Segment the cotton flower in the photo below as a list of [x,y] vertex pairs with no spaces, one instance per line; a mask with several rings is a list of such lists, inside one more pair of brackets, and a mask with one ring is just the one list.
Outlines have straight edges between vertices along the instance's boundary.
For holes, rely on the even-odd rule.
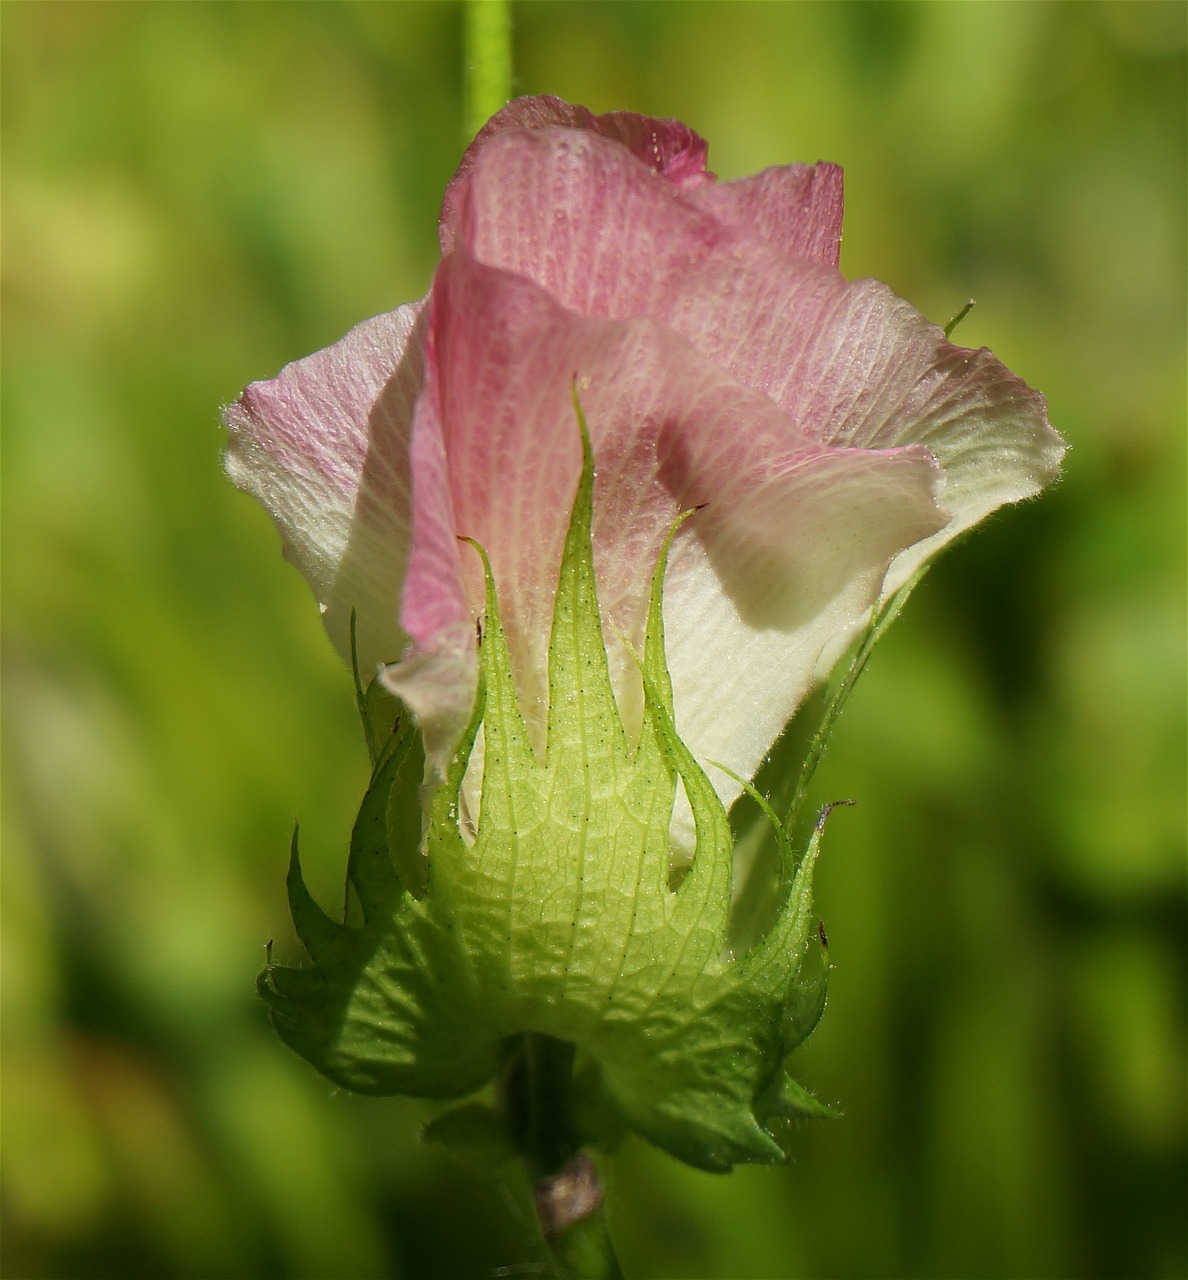
[[[349,614],[356,611],[362,668],[385,664],[388,684],[415,712],[440,770],[469,716],[475,685],[474,622],[484,603],[481,575],[457,535],[475,538],[491,557],[531,731],[538,736],[544,721],[547,635],[559,557],[579,460],[569,389],[577,376],[596,456],[595,559],[616,691],[629,720],[637,722],[641,685],[621,635],[640,643],[650,568],[677,512],[706,505],[674,549],[665,590],[669,659],[680,731],[694,753],[749,777],[810,686],[851,642],[877,599],[895,590],[928,555],[1001,504],[1034,495],[1055,476],[1063,446],[1046,421],[1042,399],[985,351],[962,350],[878,281],[846,282],[837,269],[842,210],[841,171],[831,164],[785,166],[721,185],[705,170],[706,144],[683,125],[621,113],[598,117],[549,97],[512,102],[477,137],[447,190],[440,230],[443,255],[427,298],[361,324],[336,345],[249,387],[228,411],[230,476],[264,503],[282,530],[287,554],[311,582],[335,645],[347,656]],[[738,785],[721,773],[714,782],[728,802]]]
[[[713,1167],[771,1156],[759,1095],[775,1080],[791,1035],[775,1031],[810,947],[808,859],[783,914],[785,960],[769,957],[751,994],[762,1025],[710,1023],[702,1057],[680,1089],[642,1074],[638,1056],[659,1033],[650,1016],[687,1034],[695,1013],[678,1017],[652,987],[618,986],[641,946],[699,954],[705,981],[672,964],[701,994],[672,1009],[749,1000],[741,969],[717,971],[721,921],[691,951],[665,900],[695,890],[660,886],[641,912],[641,866],[694,860],[687,882],[711,876],[702,908],[715,921],[729,898],[728,807],[813,684],[835,664],[878,606],[946,543],[1003,504],[1035,495],[1056,476],[1064,444],[1047,423],[1043,399],[984,350],[963,350],[881,283],[840,275],[841,171],[832,164],[786,166],[720,185],[706,169],[706,143],[683,124],[622,113],[598,116],[550,97],[514,101],[480,132],[446,191],[440,227],[442,255],[427,297],[359,325],[337,344],[247,388],[227,412],[230,477],[265,505],[316,596],[333,642],[348,657],[354,614],[358,661],[413,712],[432,794],[427,856],[468,884],[465,905],[432,879],[424,901],[392,890],[386,938],[469,936],[438,962],[474,995],[475,940],[506,906],[489,867],[560,865],[547,842],[532,854],[490,776],[514,754],[520,813],[547,827],[558,754],[590,768],[580,716],[553,733],[561,702],[602,697],[579,673],[558,677],[557,603],[582,562],[582,518],[592,539],[590,636],[574,650],[607,673],[614,715],[589,738],[619,761],[573,821],[607,827],[573,855],[597,853],[611,952],[567,963],[549,940],[530,941],[532,911],[579,938],[590,899],[539,879],[537,904],[486,958],[512,975],[502,997],[486,989],[448,1034],[402,1022],[402,1044],[423,1041],[399,1069],[355,1070],[343,1041],[307,1034],[313,998],[301,978],[268,982],[298,1048],[352,1087],[425,1093],[424,1044],[440,1033],[463,1068],[447,1092],[478,1087],[499,1036],[529,1028],[576,1040],[600,1060],[617,1103],[640,1131],[691,1162]],[[611,831],[645,774],[664,810],[624,846]],[[701,1078],[726,1042],[744,1071],[718,1094]],[[459,790],[480,810],[478,839],[454,840]],[[355,1030],[383,1038],[384,1017],[370,1004]],[[405,977],[372,981],[406,993],[422,980],[388,956]],[[575,419],[574,387],[588,426],[587,468]],[[725,1096],[722,1124],[689,1120]],[[672,537],[662,581],[652,576],[680,516],[697,510]],[[581,477],[593,487],[585,517],[573,506]],[[516,714],[491,723],[492,690]],[[609,1005],[635,1009],[633,1030]],[[315,924],[299,891],[294,913]],[[680,1095],[674,1112],[651,1093]],[[475,644],[486,619],[492,649]]]

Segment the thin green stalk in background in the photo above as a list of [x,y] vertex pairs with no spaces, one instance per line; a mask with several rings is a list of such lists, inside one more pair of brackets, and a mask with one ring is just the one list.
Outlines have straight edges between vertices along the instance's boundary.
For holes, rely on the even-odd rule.
[[511,13],[509,0],[465,0],[465,55],[467,86],[467,143],[471,140],[487,120],[509,101],[512,95]]

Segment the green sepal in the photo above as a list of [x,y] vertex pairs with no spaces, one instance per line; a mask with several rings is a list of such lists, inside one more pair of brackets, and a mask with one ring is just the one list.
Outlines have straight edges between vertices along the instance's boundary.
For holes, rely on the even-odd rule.
[[377,674],[365,684],[359,667],[357,644],[357,612],[352,609],[349,621],[349,632],[352,676],[357,709],[372,766],[377,764],[381,750],[397,729],[401,707],[398,701],[387,689]]
[[313,898],[304,882],[299,855],[299,827],[295,826],[291,842],[289,867],[286,879],[287,896],[291,915],[297,935],[316,964],[335,966],[349,956],[354,940],[350,930],[327,915]]
[[352,831],[348,864],[349,887],[357,894],[365,924],[389,919],[398,906],[405,887],[390,854],[388,827],[389,805],[401,767],[410,752],[407,739],[413,735],[403,727],[406,721],[399,724],[392,739],[381,754]]
[[822,1102],[804,1087],[787,1075],[782,1073],[760,1097],[758,1107],[769,1124],[782,1120],[817,1119],[837,1118],[840,1114],[836,1109]]
[[824,1013],[827,1001],[830,966],[823,931],[819,931],[818,939],[810,939],[795,983],[792,988],[785,1006],[782,1032],[785,1051],[791,1053],[805,1041],[816,1027]]
[[[753,794],[778,846],[779,895],[770,920],[737,956],[727,950],[735,844],[728,816],[705,772],[680,737],[664,650],[662,587],[674,526],[654,569],[642,657],[643,714],[637,742],[628,741],[612,688],[595,578],[592,541],[593,457],[580,407],[582,466],[561,561],[549,649],[549,699],[544,750],[538,754],[525,723],[501,620],[495,576],[481,548],[487,590],[474,712],[443,781],[422,803],[423,753],[406,716],[380,741],[377,726],[393,723],[389,708],[357,689],[375,769],[352,836],[347,882],[360,907],[358,922],[337,926],[308,896],[294,848],[289,894],[295,922],[314,963],[306,969],[269,965],[258,983],[282,1038],[328,1077],[357,1092],[468,1098],[496,1075],[508,1037],[533,1032],[577,1045],[602,1102],[586,1110],[599,1136],[613,1137],[608,1108],[633,1130],[685,1162],[708,1171],[785,1159],[784,1124],[791,1115],[828,1113],[785,1074],[786,1057],[811,1029],[825,1001],[822,950],[812,906],[812,880],[821,834],[820,823],[800,857],[768,802]],[[670,828],[678,787],[689,802],[696,834],[693,856],[674,877]],[[460,823],[460,792],[479,730],[484,736],[478,828]],[[432,1136],[482,1147],[489,1117],[465,1105]]]

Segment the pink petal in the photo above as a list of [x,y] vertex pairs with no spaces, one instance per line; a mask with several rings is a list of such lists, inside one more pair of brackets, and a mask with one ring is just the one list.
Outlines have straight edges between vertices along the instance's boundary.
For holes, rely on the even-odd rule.
[[1002,365],[987,349],[973,352],[948,344],[942,331],[877,280],[849,282],[826,268],[779,269],[768,252],[751,243],[739,243],[727,261],[707,262],[676,284],[666,308],[668,320],[711,359],[722,363],[744,382],[768,393],[809,434],[826,444],[879,449],[917,443],[927,446],[945,472],[942,500],[951,517],[943,530],[898,558],[887,581],[892,591],[942,546],[1000,506],[1035,495],[1056,478],[1065,443],[1048,423],[1044,398]]
[[400,620],[413,645],[401,662],[384,669],[386,686],[411,708],[423,736],[429,777],[441,779],[473,709],[478,674],[474,620],[482,610],[483,590],[469,596],[463,577],[455,506],[451,490],[451,462],[446,455],[447,441],[441,429],[442,386],[434,336],[440,306],[434,289],[431,293],[426,385],[415,411],[410,457],[413,480],[412,541],[401,600]]
[[[682,196],[634,163],[620,148],[595,135],[543,133],[492,137],[457,192],[461,238],[482,261],[528,275],[570,308],[595,316],[650,315],[672,326],[744,384],[767,393],[810,435],[824,443],[881,447],[921,441],[931,449],[946,471],[945,503],[953,517],[943,533],[898,562],[891,585],[896,585],[940,545],[1002,504],[1034,495],[1056,476],[1064,444],[1047,422],[1044,400],[985,351],[970,354],[946,342],[942,331],[876,281],[847,282],[834,270],[779,250],[768,237],[779,232],[778,193],[790,199],[785,226],[796,225],[797,178],[769,179],[734,198],[719,196],[728,186]],[[831,177],[820,175],[821,195],[808,201],[811,208],[830,207]],[[768,211],[751,226],[735,214],[749,202]],[[822,216],[810,241],[821,250],[827,219]]]
[[456,225],[455,191],[463,176],[472,168],[479,153],[497,135],[511,131],[582,130],[616,142],[651,171],[679,189],[688,191],[711,186],[715,176],[706,170],[708,143],[687,126],[675,119],[657,119],[628,112],[614,112],[599,116],[582,106],[570,104],[552,95],[516,98],[486,123],[463,155],[457,171],[446,190],[440,224],[440,235],[443,254],[452,249]]
[[360,666],[364,674],[399,656],[406,643],[396,615],[409,544],[411,505],[408,451],[413,406],[423,381],[421,302],[362,323],[335,345],[285,367],[275,379],[251,384],[224,413],[231,435],[225,463],[231,479],[262,502],[281,531],[286,555],[310,582],[338,652],[350,660],[349,620],[352,609],[357,610]]
[[843,173],[839,166],[823,162],[813,165],[797,164],[770,168],[756,175],[691,193],[690,202],[733,230],[756,237],[788,257],[809,259],[836,267],[839,259],[843,211]]
[[597,316],[655,315],[679,277],[734,238],[730,229],[638,162],[624,147],[592,133],[567,130],[498,133],[478,152],[468,173],[460,174],[454,192],[459,240],[481,261],[529,276],[571,310]]
[[[708,502],[678,539],[665,600],[679,727],[692,748],[749,776],[812,681],[824,646],[853,633],[878,595],[886,565],[898,551],[941,528],[945,518],[934,502],[937,472],[928,451],[915,447],[880,452],[829,448],[802,434],[769,398],[741,386],[676,334],[651,320],[603,321],[568,312],[527,279],[485,267],[459,250],[441,264],[434,285],[425,395],[418,406],[414,436],[414,536],[404,600],[404,627],[418,636],[418,660],[430,667],[440,640],[451,655],[463,623],[462,592],[473,617],[483,606],[478,558],[451,542],[450,524],[483,544],[491,558],[526,715],[539,743],[545,719],[547,645],[555,581],[581,457],[570,386],[577,375],[596,457],[595,550],[606,638],[620,700],[629,720],[638,725],[640,694],[637,672],[617,633],[641,641],[649,578],[662,541],[678,511]],[[421,627],[440,607],[444,581],[451,599],[437,633]],[[433,460],[432,480],[423,487],[420,459]],[[449,470],[449,495],[439,481],[442,462]],[[463,592],[455,590],[454,564],[461,565]],[[723,794],[732,796],[735,785],[721,778]]]

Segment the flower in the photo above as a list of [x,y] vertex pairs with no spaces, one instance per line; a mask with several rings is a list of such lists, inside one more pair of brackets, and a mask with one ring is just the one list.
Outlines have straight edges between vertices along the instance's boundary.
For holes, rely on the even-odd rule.
[[[613,1100],[636,1128],[681,1157],[710,1168],[779,1154],[768,1120],[808,1106],[779,1068],[812,1019],[811,857],[785,860],[791,889],[777,925],[737,966],[720,958],[731,854],[725,813],[813,683],[831,668],[877,608],[947,542],[1002,504],[1035,495],[1056,476],[1064,445],[1046,421],[1044,400],[987,352],[961,349],[881,283],[840,276],[841,170],[830,164],[784,166],[722,185],[706,170],[706,142],[679,122],[586,111],[549,97],[510,103],[476,137],[444,195],[440,259],[428,297],[361,324],[337,344],[249,387],[227,411],[229,475],[267,507],[317,597],[334,644],[357,659],[414,713],[427,765],[429,882],[382,832],[408,727],[380,760],[352,843],[351,877],[365,904],[362,931],[331,924],[307,898],[295,860],[289,883],[295,920],[318,968],[265,971],[262,988],[289,1043],[350,1088],[461,1094],[489,1077],[500,1036],[530,1028],[577,1041],[602,1064]],[[466,775],[472,812],[482,787],[478,833],[462,840],[456,801]],[[670,841],[691,868],[678,889],[655,879],[656,857],[668,865]],[[375,869],[387,851],[396,859],[397,881]],[[575,387],[589,435],[574,426]],[[678,792],[688,804],[669,831]]]
[[[1063,444],[1046,421],[1043,399],[986,352],[961,349],[878,281],[846,282],[837,269],[842,207],[841,170],[831,164],[785,166],[721,185],[706,170],[706,143],[684,125],[620,112],[598,117],[551,97],[513,101],[474,140],[446,193],[440,228],[443,255],[427,298],[361,324],[337,344],[249,387],[228,411],[230,477],[264,503],[281,529],[287,553],[311,583],[339,652],[349,654],[348,618],[356,611],[361,667],[386,664],[386,682],[414,711],[441,771],[468,720],[475,689],[474,621],[484,605],[481,573],[456,536],[474,537],[491,557],[531,732],[544,726],[546,648],[554,585],[579,459],[569,388],[577,376],[597,458],[595,555],[616,692],[629,720],[637,724],[641,694],[636,668],[617,634],[641,642],[650,568],[677,512],[706,504],[674,548],[666,588],[669,660],[680,732],[694,754],[749,777],[808,689],[852,641],[878,598],[896,590],[929,555],[1000,505],[1034,495],[1056,476]],[[738,785],[722,773],[714,783],[728,802]]]

